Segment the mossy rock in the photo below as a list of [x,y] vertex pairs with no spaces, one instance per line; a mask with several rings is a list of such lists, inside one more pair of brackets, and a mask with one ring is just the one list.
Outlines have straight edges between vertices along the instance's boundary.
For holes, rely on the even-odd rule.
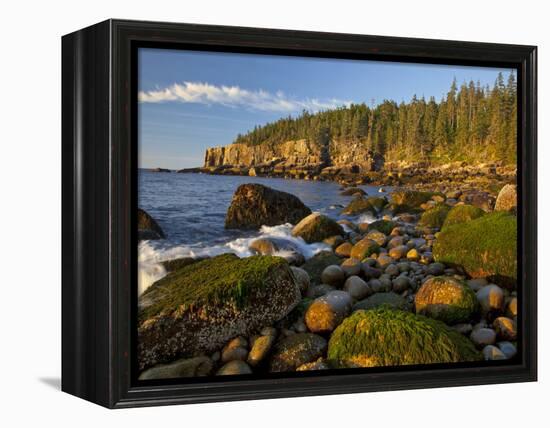
[[357,194],[366,195],[366,193],[363,189],[356,187],[349,187],[351,188],[347,188],[340,193],[343,196],[351,196]]
[[363,238],[363,239],[356,243],[351,250],[350,257],[360,260],[362,260],[372,254],[377,253],[380,249],[379,245],[371,239],[367,238]]
[[422,227],[436,228],[440,229],[443,225],[446,218],[450,210],[450,207],[444,204],[438,204],[438,205],[424,212],[421,217],[419,221],[418,225]]
[[297,305],[301,298],[299,287],[287,262],[280,257],[266,256],[254,256],[241,259],[232,254],[224,254],[180,268],[155,283],[143,293],[139,300],[138,357],[140,370],[156,364],[171,361],[179,357],[189,357],[215,351],[233,337],[241,335],[245,336],[266,325],[270,325],[286,316]]
[[377,210],[370,200],[364,197],[360,197],[352,200],[342,211],[341,214],[353,216],[353,215],[357,215],[365,213],[370,213],[376,216]]
[[158,224],[155,219],[148,214],[144,209],[138,208],[137,217],[137,225],[139,231],[151,231],[155,233],[160,238],[164,239],[166,237],[162,229]]
[[441,276],[429,278],[422,286],[415,296],[415,303],[416,313],[424,315],[444,322],[448,324],[455,324],[470,321],[478,309],[477,299],[475,293],[463,282],[451,277]]
[[313,213],[300,221],[292,230],[292,236],[300,237],[308,243],[321,242],[325,239],[338,235],[343,235],[344,233],[343,228],[333,220],[326,216],[317,213]]
[[161,263],[167,272],[172,272],[187,266],[205,259],[206,257],[197,258],[189,257],[180,258],[169,260],[161,262]]
[[423,204],[429,201],[435,195],[439,195],[444,196],[443,194],[435,192],[430,192],[410,190],[398,190],[391,193],[391,199],[392,203],[398,206],[407,206],[413,208],[419,208]]
[[325,268],[331,265],[339,265],[342,261],[342,259],[330,251],[322,251],[312,257],[308,260],[300,267],[308,273],[310,277],[311,284],[321,284],[321,275]]
[[374,309],[383,306],[388,306],[393,309],[409,310],[409,305],[405,298],[400,295],[393,292],[383,292],[379,293],[376,293],[366,299],[360,301],[355,304],[352,309],[353,311],[358,310],[365,310]]
[[380,231],[386,235],[390,235],[391,231],[398,225],[396,223],[390,220],[377,220],[371,223],[370,223],[367,230],[369,231],[376,230]]
[[473,278],[486,277],[488,281],[510,288],[515,287],[517,280],[517,220],[515,216],[504,212],[494,212],[468,222],[452,225],[444,228],[439,234],[433,246],[433,254],[436,261],[458,268]]
[[314,361],[323,356],[327,347],[327,343],[325,339],[318,335],[310,333],[299,333],[287,337],[276,343],[269,365],[269,372],[283,372],[294,371],[301,365]]
[[467,362],[481,360],[481,355],[470,341],[459,333],[448,327],[442,322],[409,312],[390,309],[384,306],[377,309],[369,310],[358,310],[344,320],[331,336],[328,349],[328,359],[343,367],[362,367],[395,366],[424,364]]
[[443,227],[451,226],[457,224],[464,223],[481,217],[486,213],[481,208],[475,207],[471,205],[466,204],[464,205],[459,205],[452,208],[448,213],[443,225]]

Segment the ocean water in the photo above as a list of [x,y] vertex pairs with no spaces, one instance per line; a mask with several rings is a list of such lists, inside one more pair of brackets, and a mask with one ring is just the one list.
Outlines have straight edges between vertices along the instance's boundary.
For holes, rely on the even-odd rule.
[[[149,213],[160,224],[168,239],[139,242],[138,252],[138,294],[167,274],[160,262],[180,257],[212,256],[228,252],[232,252],[243,258],[251,254],[248,248],[250,242],[259,237],[279,237],[292,240],[306,258],[329,247],[323,244],[307,244],[300,238],[291,237],[292,224],[288,224],[270,227],[264,226],[256,231],[225,230],[224,225],[225,215],[235,191],[239,185],[247,183],[258,183],[295,195],[314,212],[320,212],[334,219],[348,218],[360,222],[370,222],[375,219],[369,215],[363,215],[358,218],[339,215],[342,209],[352,198],[340,195],[341,185],[331,182],[312,181],[257,177],[228,176],[188,173],[158,173],[145,170],[138,170],[138,205]],[[378,194],[378,186],[358,186],[371,195]]]

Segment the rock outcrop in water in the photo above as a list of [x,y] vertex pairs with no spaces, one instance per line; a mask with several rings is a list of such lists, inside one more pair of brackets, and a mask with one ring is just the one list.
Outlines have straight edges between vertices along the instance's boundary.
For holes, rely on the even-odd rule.
[[163,239],[166,237],[162,229],[155,220],[155,219],[148,214],[144,209],[138,208],[137,214],[138,236],[139,240],[158,239]]
[[264,225],[273,226],[288,223],[296,224],[303,218],[310,214],[311,210],[301,202],[299,198],[291,194],[273,189],[259,184],[250,183],[239,186],[234,195],[230,206],[227,212],[225,220],[225,229],[257,229]]

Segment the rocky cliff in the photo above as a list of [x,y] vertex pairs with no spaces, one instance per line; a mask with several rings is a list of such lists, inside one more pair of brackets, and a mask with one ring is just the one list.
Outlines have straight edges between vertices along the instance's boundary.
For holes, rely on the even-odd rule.
[[334,166],[354,167],[360,172],[378,171],[382,169],[384,162],[383,157],[373,153],[359,144],[345,142],[331,141],[327,148],[302,139],[272,145],[264,144],[251,146],[243,144],[231,144],[227,146],[210,148],[206,150],[204,168],[226,167],[241,168],[265,168],[272,167],[276,170],[291,169],[318,171],[325,167]]

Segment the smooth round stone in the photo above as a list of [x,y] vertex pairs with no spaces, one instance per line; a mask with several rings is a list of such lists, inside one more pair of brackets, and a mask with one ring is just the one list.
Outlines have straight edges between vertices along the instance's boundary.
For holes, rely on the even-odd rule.
[[358,275],[361,271],[361,267],[362,265],[360,260],[353,258],[349,258],[345,260],[344,260],[340,266],[341,268],[348,277]]
[[249,353],[247,358],[247,362],[250,366],[254,367],[258,365],[267,356],[271,349],[275,341],[275,335],[266,335],[258,337],[254,342],[251,349]]
[[452,326],[451,328],[464,335],[468,335],[472,332],[473,328],[472,324],[466,323],[460,323]]
[[305,270],[298,267],[292,266],[291,265],[291,270],[294,275],[294,276],[302,294],[303,295],[306,293],[309,288],[310,284],[310,279],[309,275]]
[[407,290],[408,290],[411,285],[410,279],[407,277],[402,275],[392,280],[392,287],[393,291],[397,293],[401,293]]
[[404,246],[404,245],[406,241],[405,237],[398,235],[399,236],[395,236],[392,238],[390,240],[387,244],[387,248],[391,249],[392,248],[400,246]]
[[377,260],[371,257],[367,258],[362,261],[363,267],[364,270],[366,267],[370,267],[375,268],[377,265]]
[[385,254],[380,254],[378,258],[376,260],[381,268],[383,269],[389,265],[389,264],[394,263],[394,259],[391,257]]
[[506,306],[506,315],[507,317],[512,318],[517,317],[517,297],[512,297]]
[[353,247],[352,243],[346,242],[337,247],[335,250],[335,254],[336,254],[342,257],[349,257],[351,253],[351,250]]
[[[366,279],[375,278],[379,278],[382,273],[381,270],[374,267],[369,266],[367,263],[362,263],[362,271]],[[373,259],[368,259],[371,260]]]
[[248,354],[248,350],[240,346],[238,347],[227,348],[222,351],[221,357],[221,361],[224,363],[234,360],[241,360],[243,361],[247,359]]
[[445,267],[442,263],[436,262],[429,265],[428,265],[426,273],[429,275],[438,276],[443,275],[445,272]]
[[323,244],[324,243],[330,246],[334,249],[344,242],[344,240],[341,235],[337,235],[330,237],[323,240]]
[[328,333],[333,331],[351,311],[352,298],[348,292],[336,290],[316,299],[307,309],[305,315],[305,322],[309,330],[314,333]]
[[384,271],[385,273],[386,274],[390,276],[397,276],[400,272],[400,271],[396,264],[389,264]]
[[395,260],[399,260],[404,257],[407,253],[409,248],[404,245],[400,245],[392,248],[388,251],[389,256]]
[[386,244],[387,238],[385,234],[377,230],[371,230],[366,236],[366,238],[370,239],[376,242],[379,246],[383,246]]
[[345,280],[345,272],[340,266],[336,265],[331,265],[326,267],[323,271],[321,275],[321,279],[322,283],[337,287],[341,286]]
[[350,276],[346,281],[344,285],[343,289],[349,293],[352,298],[356,300],[360,300],[374,293],[367,283],[358,276]]
[[418,248],[417,249],[421,248],[426,245],[427,242],[426,239],[422,238],[414,238],[409,241],[410,242],[413,244],[414,248]]
[[420,259],[420,254],[416,248],[412,248],[407,252],[406,256],[408,260],[416,261]]
[[303,364],[296,368],[296,372],[303,371],[327,370],[331,368],[330,367],[326,362],[321,359],[317,361]]
[[224,350],[226,349],[230,349],[240,347],[245,348],[248,346],[248,342],[245,338],[241,336],[237,336],[229,341],[224,348]]
[[481,288],[476,294],[477,299],[481,307],[482,313],[486,314],[490,313],[501,312],[503,308],[504,302],[504,294],[502,289],[496,285],[491,284]]
[[252,370],[249,365],[245,362],[241,360],[233,360],[235,361],[230,361],[223,366],[217,371],[216,375],[233,375],[252,374]]
[[484,359],[489,361],[492,360],[505,360],[506,358],[505,354],[497,347],[492,345],[489,345],[484,347],[482,352],[483,354]]
[[506,357],[507,359],[511,359],[512,358],[517,354],[517,349],[516,347],[513,343],[506,341],[502,342],[497,343],[497,346]]
[[484,278],[478,278],[474,279],[471,279],[466,281],[468,286],[475,292],[479,291],[480,289],[488,284],[487,280]]
[[479,328],[473,330],[470,336],[470,340],[477,346],[481,348],[487,345],[493,345],[496,340],[496,334],[494,330],[487,328]]
[[517,339],[517,330],[515,322],[511,319],[506,317],[499,317],[494,320],[493,325],[498,337],[503,340],[508,341],[512,340],[512,341]]
[[369,286],[373,292],[378,293],[384,291],[385,291],[386,288],[379,279],[371,279],[368,283]]

